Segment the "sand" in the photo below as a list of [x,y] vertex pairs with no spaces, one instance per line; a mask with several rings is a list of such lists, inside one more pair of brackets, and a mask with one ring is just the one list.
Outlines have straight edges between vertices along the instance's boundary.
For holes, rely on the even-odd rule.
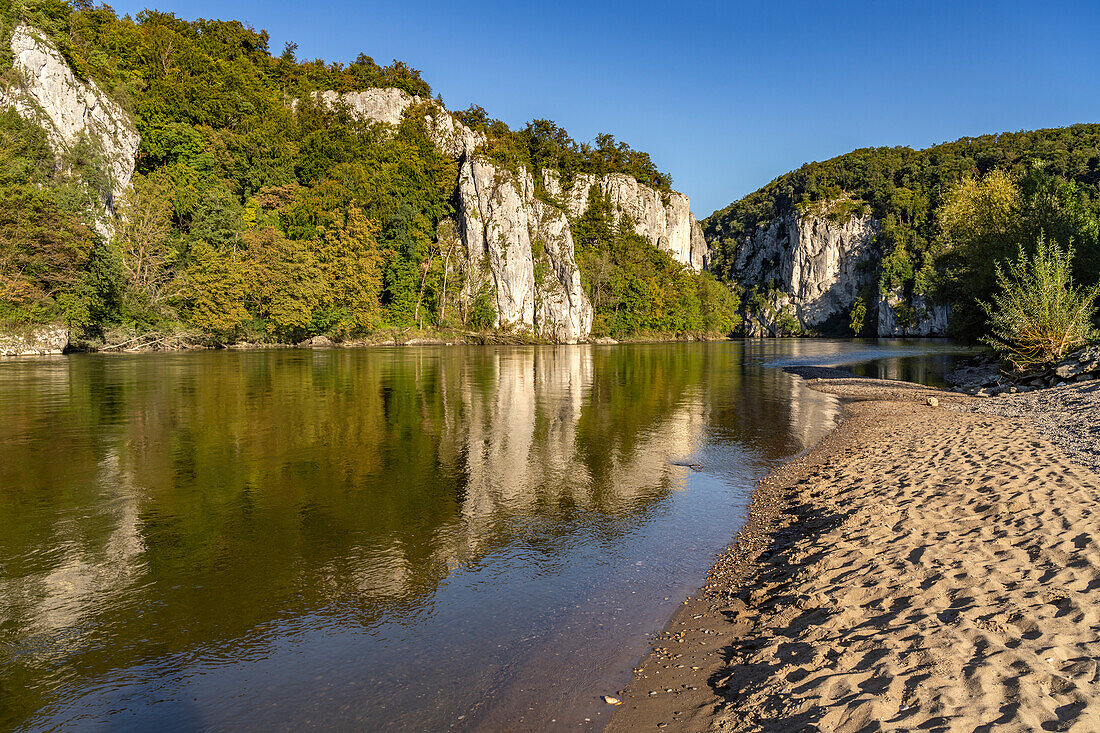
[[[935,731],[1100,730],[1100,543],[1100,477],[1047,438],[1054,432],[1034,429],[1032,419],[974,412],[982,401],[901,383],[838,377],[810,382],[812,387],[843,396],[849,416],[819,447],[777,471],[758,488],[746,527],[714,567],[703,590],[687,601],[638,670],[607,730],[822,731],[928,730]],[[941,400],[938,408],[924,404],[930,394]],[[804,376],[836,374],[810,370]]]

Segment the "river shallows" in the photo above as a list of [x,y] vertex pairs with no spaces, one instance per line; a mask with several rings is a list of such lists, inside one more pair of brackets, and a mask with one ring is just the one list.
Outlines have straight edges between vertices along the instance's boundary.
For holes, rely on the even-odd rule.
[[608,713],[597,695],[615,692],[676,604],[698,586],[712,559],[736,532],[755,482],[776,462],[811,445],[833,426],[839,412],[834,398],[810,391],[774,365],[791,362],[828,363],[944,351],[930,342],[774,341],[600,347],[443,347],[310,351],[204,352],[6,360],[0,367],[0,729],[132,730],[436,729],[599,725]]

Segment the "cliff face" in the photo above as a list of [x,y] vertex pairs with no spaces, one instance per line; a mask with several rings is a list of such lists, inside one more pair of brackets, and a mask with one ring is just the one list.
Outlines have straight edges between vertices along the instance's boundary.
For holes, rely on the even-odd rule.
[[[771,290],[770,312],[757,319],[755,335],[775,334],[777,326],[776,314],[788,313],[805,329],[840,333],[848,322],[850,312],[862,290],[869,287],[878,292],[874,269],[879,253],[876,245],[879,223],[867,215],[837,223],[811,214],[789,214],[760,228],[739,246],[733,267],[733,277],[747,287]],[[876,308],[868,317],[877,318],[876,331],[879,336],[920,336],[943,335],[946,331],[949,312],[946,306],[928,303],[916,295],[911,304],[906,304],[899,292],[878,299]]]
[[540,336],[568,344],[586,338],[591,328],[594,311],[581,286],[580,274],[574,256],[574,245],[568,221],[562,211],[535,198],[533,179],[525,168],[518,177],[476,158],[466,158],[462,165],[459,183],[459,225],[468,260],[467,298],[476,288],[489,284],[495,292],[497,325],[531,329]]
[[[919,336],[944,336],[947,332],[951,312],[949,305],[933,303],[918,295],[914,295],[911,303],[907,304],[900,293],[892,292],[879,300],[877,313],[878,323],[878,335],[883,337],[890,336],[898,337]],[[906,313],[912,314],[910,318],[901,317]]]
[[373,89],[352,94],[322,93],[319,99],[331,106],[343,104],[362,119],[396,125],[415,105],[426,104],[424,119],[430,137],[442,152],[462,162],[457,189],[457,225],[465,251],[467,279],[463,296],[469,305],[487,288],[496,306],[496,326],[530,331],[543,338],[570,344],[588,338],[594,311],[582,288],[569,219],[583,215],[594,187],[610,199],[615,216],[629,216],[638,233],[682,263],[698,271],[707,265],[707,243],[683,193],[670,193],[664,200],[661,193],[619,173],[600,177],[580,175],[565,192],[556,173],[543,170],[542,184],[552,203],[537,197],[532,173],[525,167],[517,173],[502,169],[476,154],[477,147],[485,142],[484,136],[469,129],[437,104],[396,89]]
[[578,174],[568,190],[564,191],[557,175],[548,171],[545,180],[547,192],[554,198],[562,202],[570,217],[580,217],[588,206],[593,190],[608,198],[616,220],[625,215],[633,222],[635,231],[650,241],[652,246],[667,252],[677,261],[697,271],[705,269],[709,258],[701,227],[690,210],[690,201],[685,194],[674,192],[665,195],[624,174],[610,174],[599,177],[587,174]]
[[819,217],[790,215],[761,228],[739,248],[734,267],[735,278],[746,285],[767,288],[770,284],[788,297],[782,305],[793,308],[793,314],[803,327],[812,329],[821,328],[840,318],[846,318],[861,289],[870,280],[864,265],[873,255],[877,224],[867,216],[838,224]]
[[104,94],[94,82],[78,80],[56,46],[35,29],[21,24],[14,29],[11,40],[14,67],[21,77],[19,85],[0,91],[0,105],[16,109],[20,115],[39,124],[46,132],[52,149],[60,158],[84,138],[102,158],[109,180],[106,190],[100,191],[105,216],[99,220],[97,228],[106,234],[109,229],[109,216],[114,213],[115,202],[130,185],[140,138],[127,114]]

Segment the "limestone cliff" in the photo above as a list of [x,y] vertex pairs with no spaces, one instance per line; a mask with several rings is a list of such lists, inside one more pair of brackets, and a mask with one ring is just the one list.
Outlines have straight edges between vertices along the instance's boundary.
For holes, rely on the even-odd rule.
[[457,202],[456,224],[464,246],[467,278],[463,296],[469,305],[482,292],[491,291],[496,311],[496,326],[528,331],[547,339],[567,343],[586,339],[592,326],[593,308],[582,288],[569,219],[584,214],[593,186],[610,199],[616,216],[629,216],[639,234],[692,269],[702,270],[708,262],[706,241],[683,193],[663,194],[625,175],[580,176],[564,191],[558,175],[550,170],[541,172],[545,196],[537,196],[533,173],[523,166],[516,173],[494,165],[476,152],[486,138],[465,126],[436,102],[425,100],[397,89],[372,89],[343,96],[328,90],[318,96],[323,103],[334,107],[342,103],[363,120],[397,125],[413,108],[421,105],[428,134],[441,151],[461,162],[456,198]]
[[818,329],[847,316],[861,289],[868,284],[870,275],[865,265],[873,255],[877,223],[867,216],[839,224],[812,215],[798,216],[791,214],[758,229],[738,250],[733,269],[735,278],[747,287],[770,288],[786,296],[780,308],[789,305],[793,310],[793,315],[804,328]]
[[907,303],[900,292],[894,291],[879,299],[877,316],[878,320],[878,335],[882,337],[891,336],[899,337],[916,336],[941,336],[947,333],[950,315],[950,305],[933,303],[918,295],[912,297],[911,302]]
[[[135,160],[140,138],[127,114],[91,81],[78,80],[57,47],[40,32],[26,25],[20,25],[15,28],[10,41],[14,68],[20,76],[20,83],[0,91],[0,105],[16,109],[22,116],[39,124],[46,131],[51,148],[61,158],[84,138],[102,158],[108,178],[107,188],[100,193],[105,215],[113,214],[116,201],[129,186],[135,167]],[[101,219],[97,227],[105,234],[108,230],[107,219]]]
[[852,307],[861,294],[871,293],[876,299],[875,308],[867,317],[877,320],[874,331],[880,336],[919,336],[942,335],[947,331],[948,307],[926,302],[918,295],[908,304],[899,292],[879,297],[875,270],[879,255],[876,239],[881,225],[867,214],[838,222],[810,213],[791,213],[760,227],[738,247],[732,270],[733,278],[747,287],[766,293],[767,304],[748,326],[751,335],[776,335],[783,316],[793,317],[803,329],[828,333],[841,333],[847,325]]
[[677,261],[697,271],[704,270],[708,263],[707,246],[700,227],[690,209],[690,201],[686,195],[676,192],[666,194],[645,185],[625,174],[610,174],[599,177],[587,174],[578,174],[569,189],[564,191],[558,176],[550,170],[544,177],[547,191],[552,197],[561,202],[571,217],[580,217],[588,206],[593,189],[609,200],[616,220],[625,215],[631,220],[637,233],[649,240],[652,246],[667,252]]
[[481,285],[484,270],[480,265],[486,261],[495,292],[498,326],[527,327],[539,335],[556,341],[570,343],[586,338],[592,326],[593,309],[582,289],[579,270],[574,257],[574,245],[568,221],[561,210],[535,198],[534,182],[526,167],[516,176],[473,156],[463,161],[459,183],[459,223],[471,275],[467,285],[468,291]]

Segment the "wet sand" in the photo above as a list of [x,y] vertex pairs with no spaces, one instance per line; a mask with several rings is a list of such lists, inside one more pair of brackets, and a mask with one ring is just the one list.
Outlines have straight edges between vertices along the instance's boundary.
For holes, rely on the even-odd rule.
[[[809,369],[802,372],[814,388],[842,396],[849,417],[812,452],[781,467],[758,487],[746,526],[716,563],[704,587],[680,608],[637,671],[606,730],[822,731],[922,730],[945,731],[1100,730],[1100,532],[1100,478],[1055,442],[1059,436],[1028,415],[979,414],[980,400],[903,383],[849,378],[835,371]],[[939,407],[925,405],[928,396],[938,397]]]

